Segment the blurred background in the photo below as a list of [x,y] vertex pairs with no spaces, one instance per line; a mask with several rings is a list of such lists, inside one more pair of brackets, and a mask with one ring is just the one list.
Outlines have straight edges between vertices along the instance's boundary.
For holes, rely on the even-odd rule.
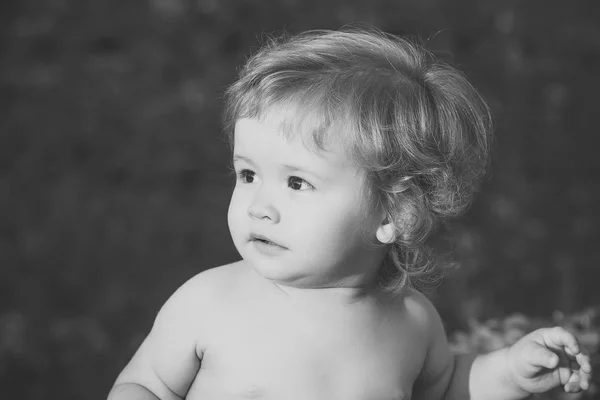
[[264,33],[338,27],[351,22],[367,22],[391,33],[411,35],[424,41],[428,48],[464,70],[491,105],[495,116],[496,136],[492,173],[469,212],[450,227],[461,265],[433,295],[450,333],[465,332],[457,341],[480,350],[503,341],[513,328],[519,332],[544,323],[566,323],[583,336],[589,352],[597,352],[600,263],[600,192],[597,113],[600,84],[600,8],[595,0],[454,0],[264,0],[3,0],[0,4],[0,397],[24,399],[104,399],[117,375],[147,333],[160,306],[176,288],[199,271],[238,259],[226,225],[226,212],[233,181],[228,172],[228,148],[220,132],[221,94],[249,53],[256,49]]

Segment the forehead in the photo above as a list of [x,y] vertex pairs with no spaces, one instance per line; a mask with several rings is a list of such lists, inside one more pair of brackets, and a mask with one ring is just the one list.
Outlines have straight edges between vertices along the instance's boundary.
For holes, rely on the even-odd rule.
[[324,161],[341,168],[354,170],[358,169],[349,156],[343,140],[336,140],[341,134],[342,124],[330,124],[310,113],[297,114],[297,108],[280,107],[271,109],[259,116],[252,118],[241,118],[236,121],[234,136],[234,153],[251,151],[275,158],[282,157],[297,158],[301,156],[316,161]]

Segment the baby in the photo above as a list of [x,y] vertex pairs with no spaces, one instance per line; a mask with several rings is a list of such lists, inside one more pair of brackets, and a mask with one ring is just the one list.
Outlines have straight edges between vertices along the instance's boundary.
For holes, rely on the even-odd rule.
[[228,212],[229,229],[242,261],[201,272],[179,288],[160,310],[150,333],[117,379],[108,399],[175,399],[206,400],[245,399],[306,400],[519,399],[560,386],[573,393],[589,387],[591,372],[589,357],[581,353],[575,336],[560,327],[536,330],[508,348],[476,357],[451,354],[439,314],[418,288],[439,267],[428,240],[438,223],[465,210],[487,163],[491,130],[489,109],[464,76],[411,42],[372,30],[350,28],[340,31],[315,31],[271,41],[248,60],[237,81],[227,90],[225,119],[237,180]]

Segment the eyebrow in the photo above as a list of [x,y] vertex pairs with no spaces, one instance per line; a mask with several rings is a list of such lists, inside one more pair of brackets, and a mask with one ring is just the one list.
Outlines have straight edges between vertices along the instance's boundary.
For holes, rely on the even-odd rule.
[[288,170],[293,171],[302,171],[310,173],[315,175],[319,175],[316,172],[308,168],[301,166],[287,164],[282,165]]
[[232,160],[234,162],[240,161],[244,161],[254,165],[254,164],[251,159],[248,159],[250,158],[238,154],[234,154]]

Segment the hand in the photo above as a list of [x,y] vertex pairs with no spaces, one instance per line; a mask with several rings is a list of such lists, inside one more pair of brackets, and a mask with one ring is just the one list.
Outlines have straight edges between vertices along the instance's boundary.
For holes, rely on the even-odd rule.
[[573,334],[561,327],[539,329],[525,336],[508,349],[507,355],[511,378],[518,387],[529,394],[545,392],[562,385],[566,392],[575,393],[589,388],[592,370],[589,357],[580,352],[579,344]]

